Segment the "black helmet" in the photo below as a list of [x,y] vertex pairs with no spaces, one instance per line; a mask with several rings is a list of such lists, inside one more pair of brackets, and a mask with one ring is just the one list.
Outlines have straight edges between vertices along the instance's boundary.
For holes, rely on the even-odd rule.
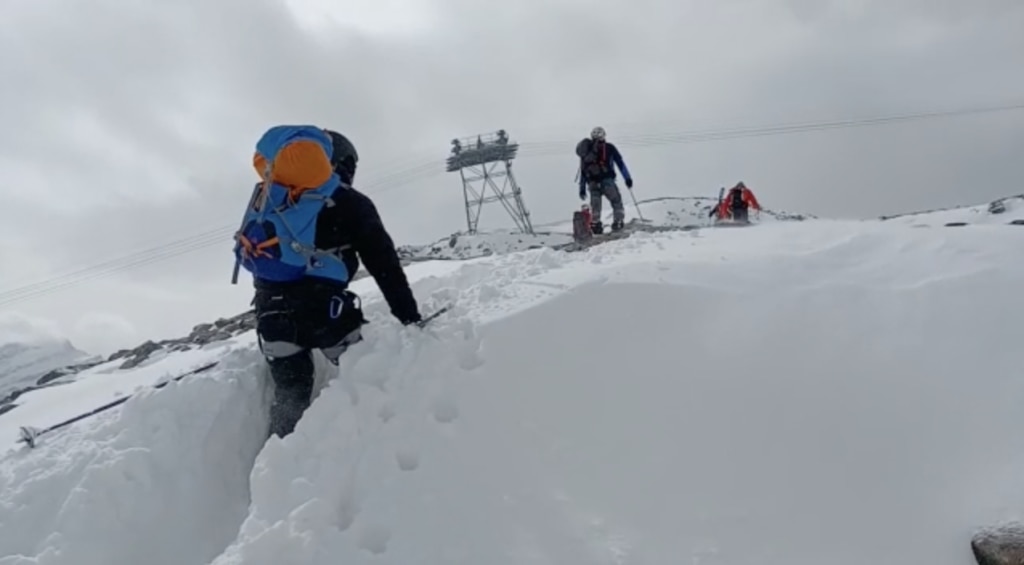
[[354,146],[350,140],[340,133],[327,129],[323,130],[329,135],[332,141],[333,149],[332,159],[331,160],[334,171],[340,176],[342,181],[349,184],[353,182],[358,162],[358,155]]

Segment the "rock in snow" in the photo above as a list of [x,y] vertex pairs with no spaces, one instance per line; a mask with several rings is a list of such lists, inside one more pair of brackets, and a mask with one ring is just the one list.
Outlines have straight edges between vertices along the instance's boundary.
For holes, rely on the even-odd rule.
[[1012,523],[1006,525],[985,529],[975,535],[971,541],[971,548],[978,565],[1024,565],[1024,524],[1018,523]]

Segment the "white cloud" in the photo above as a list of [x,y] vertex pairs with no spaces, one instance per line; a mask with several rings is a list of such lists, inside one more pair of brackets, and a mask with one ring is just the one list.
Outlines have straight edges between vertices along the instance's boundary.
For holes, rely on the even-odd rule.
[[107,312],[88,312],[79,318],[75,324],[72,333],[72,341],[80,348],[95,354],[106,355],[124,347],[126,343],[140,343],[146,339],[139,333],[131,322],[123,316]]
[[0,344],[17,343],[31,345],[46,344],[61,341],[65,338],[62,334],[58,325],[52,321],[9,312],[0,313]]

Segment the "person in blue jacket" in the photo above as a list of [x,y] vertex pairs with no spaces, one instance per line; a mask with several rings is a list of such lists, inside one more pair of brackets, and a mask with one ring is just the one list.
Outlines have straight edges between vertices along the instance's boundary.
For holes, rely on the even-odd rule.
[[585,200],[589,188],[592,216],[591,230],[596,234],[604,232],[601,219],[602,197],[607,198],[612,206],[613,216],[612,231],[623,230],[625,217],[624,206],[620,191],[616,183],[616,175],[613,164],[621,171],[626,187],[632,189],[633,180],[616,145],[606,141],[606,133],[603,127],[598,126],[593,129],[589,138],[585,138],[577,144],[576,152],[580,160],[579,196],[581,200]]
[[[254,273],[254,306],[259,347],[266,358],[275,387],[270,413],[269,432],[282,438],[292,433],[297,423],[311,403],[314,381],[313,349],[319,349],[331,363],[338,364],[339,358],[349,347],[362,340],[361,326],[365,323],[359,297],[347,288],[361,263],[376,282],[393,316],[404,325],[418,324],[422,317],[394,243],[372,199],[352,186],[358,160],[356,148],[346,136],[329,129],[317,131],[313,127],[283,126],[275,129],[302,141],[290,141],[293,146],[305,144],[305,148],[331,145],[330,163],[300,153],[302,149],[278,158],[280,168],[289,168],[309,176],[333,173],[333,179],[323,183],[322,190],[330,192],[327,199],[299,198],[294,208],[319,205],[307,212],[295,208],[292,226],[287,227],[313,240],[314,247],[328,254],[328,258],[314,257],[311,263],[322,266],[323,274],[319,276],[278,276],[285,267],[280,260],[285,255],[280,236],[298,236],[282,233],[262,235],[266,239],[244,254],[246,263],[260,273],[259,262],[263,260],[265,278]],[[318,167],[333,169],[318,172]],[[316,214],[312,220],[305,216]]]

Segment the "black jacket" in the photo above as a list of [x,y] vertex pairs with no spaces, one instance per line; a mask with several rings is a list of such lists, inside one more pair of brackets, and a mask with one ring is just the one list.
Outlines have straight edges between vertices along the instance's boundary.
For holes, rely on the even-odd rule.
[[581,158],[580,169],[579,188],[582,193],[586,183],[590,182],[594,183],[609,179],[616,180],[616,174],[613,165],[618,167],[628,185],[632,187],[632,177],[618,149],[613,143],[605,142],[599,145],[586,137],[577,144],[577,153]]
[[[405,325],[421,319],[416,301],[405,274],[392,239],[386,229],[372,200],[354,188],[342,186],[332,194],[334,206],[326,207],[321,211],[317,219],[316,247],[326,249],[348,246],[341,254],[350,274],[356,274],[361,260],[367,271],[375,280],[390,308],[392,314]],[[279,284],[258,280],[255,287],[266,290],[280,290]]]

